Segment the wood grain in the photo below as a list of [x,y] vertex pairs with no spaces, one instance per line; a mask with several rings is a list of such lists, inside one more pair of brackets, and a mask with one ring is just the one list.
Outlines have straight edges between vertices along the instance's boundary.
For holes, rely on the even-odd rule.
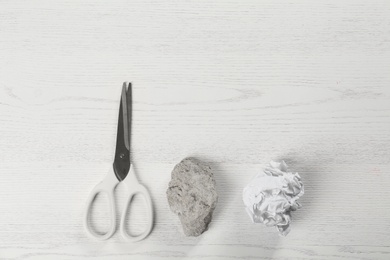
[[[388,1],[195,1],[63,1],[0,1],[0,246],[0,259],[163,259],[201,258],[208,259],[390,259],[390,253],[390,133],[390,5]],[[108,242],[91,241],[82,230],[82,214],[88,193],[110,168],[114,151],[119,95],[122,81],[132,81],[134,90],[132,154],[139,180],[151,190],[156,212],[155,228],[147,239],[134,245],[123,242],[118,233]],[[304,207],[293,214],[292,232],[285,238],[279,237],[274,229],[252,224],[243,209],[241,194],[243,186],[271,159],[283,159],[303,177],[306,192],[301,201]],[[173,166],[186,156],[194,156],[210,164],[215,171],[220,199],[209,230],[198,238],[184,238],[178,219],[169,210],[165,194]],[[98,230],[105,230],[108,216],[99,197],[94,224]],[[134,233],[142,229],[143,219],[141,210],[131,212],[129,227]],[[117,190],[118,206],[122,209],[126,191],[121,185]],[[136,199],[135,209],[141,205]]]

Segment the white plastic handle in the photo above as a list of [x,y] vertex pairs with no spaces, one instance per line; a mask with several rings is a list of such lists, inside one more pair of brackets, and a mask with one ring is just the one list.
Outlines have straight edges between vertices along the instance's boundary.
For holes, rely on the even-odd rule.
[[[95,187],[90,194],[87,201],[86,209],[84,217],[84,226],[87,233],[92,237],[99,240],[105,240],[109,238],[114,234],[116,227],[116,211],[114,197],[114,191],[116,187],[119,182],[113,172],[109,172],[105,178],[98,184]],[[95,231],[90,225],[89,221],[89,217],[91,213],[91,208],[93,204],[96,197],[99,193],[104,193],[108,196],[110,211],[110,226],[108,232],[104,234],[100,234]]]
[[[121,220],[120,229],[123,237],[127,240],[132,242],[136,242],[142,240],[147,237],[150,233],[153,227],[153,206],[151,198],[149,193],[147,189],[142,185],[138,181],[135,175],[132,164],[128,175],[123,182],[125,183],[128,189],[129,193],[122,215]],[[146,207],[147,221],[147,225],[145,229],[141,234],[134,236],[130,235],[126,230],[126,219],[129,208],[133,198],[137,194],[141,195],[144,198],[144,202]]]

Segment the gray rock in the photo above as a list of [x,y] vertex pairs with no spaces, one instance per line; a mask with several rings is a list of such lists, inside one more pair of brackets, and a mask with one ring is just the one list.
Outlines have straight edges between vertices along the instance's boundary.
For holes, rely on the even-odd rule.
[[213,212],[217,203],[217,197],[216,184],[210,167],[205,165],[193,158],[186,158],[174,167],[171,176],[171,180],[167,192],[168,202],[172,211],[179,216],[185,236],[198,236],[208,229],[208,225],[211,221]]

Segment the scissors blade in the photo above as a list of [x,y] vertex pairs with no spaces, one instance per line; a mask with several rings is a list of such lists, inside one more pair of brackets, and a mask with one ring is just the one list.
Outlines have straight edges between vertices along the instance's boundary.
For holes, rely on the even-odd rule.
[[127,89],[126,81],[123,85],[120,103],[118,121],[117,138],[115,154],[115,157],[113,165],[114,171],[116,176],[119,181],[123,181],[126,177],[129,171],[130,167],[130,141],[131,119],[131,86],[129,83],[129,88]]

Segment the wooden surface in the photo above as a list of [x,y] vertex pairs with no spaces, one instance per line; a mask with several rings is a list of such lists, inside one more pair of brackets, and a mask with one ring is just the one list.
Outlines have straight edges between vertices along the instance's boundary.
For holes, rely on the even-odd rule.
[[[2,1],[0,8],[0,259],[180,259],[184,258],[203,259],[390,259],[390,1],[173,1]],[[118,233],[108,242],[97,242],[87,237],[82,227],[82,214],[88,193],[110,170],[114,151],[119,95],[123,81],[132,81],[134,89],[132,154],[139,180],[151,191],[156,212],[155,227],[148,239],[136,244],[125,243]],[[279,237],[275,229],[252,224],[244,209],[241,197],[242,188],[271,159],[283,159],[302,176],[306,192],[301,201],[303,208],[293,214],[292,231],[286,238]],[[173,166],[186,156],[194,156],[209,163],[214,170],[220,198],[208,232],[196,238],[184,237],[177,216],[170,213],[165,194]],[[108,220],[103,198],[98,198],[93,222],[98,230],[105,230]],[[134,232],[142,230],[142,208],[130,216],[129,228]],[[121,185],[117,190],[120,210],[127,191]],[[134,207],[141,206],[137,197]]]

